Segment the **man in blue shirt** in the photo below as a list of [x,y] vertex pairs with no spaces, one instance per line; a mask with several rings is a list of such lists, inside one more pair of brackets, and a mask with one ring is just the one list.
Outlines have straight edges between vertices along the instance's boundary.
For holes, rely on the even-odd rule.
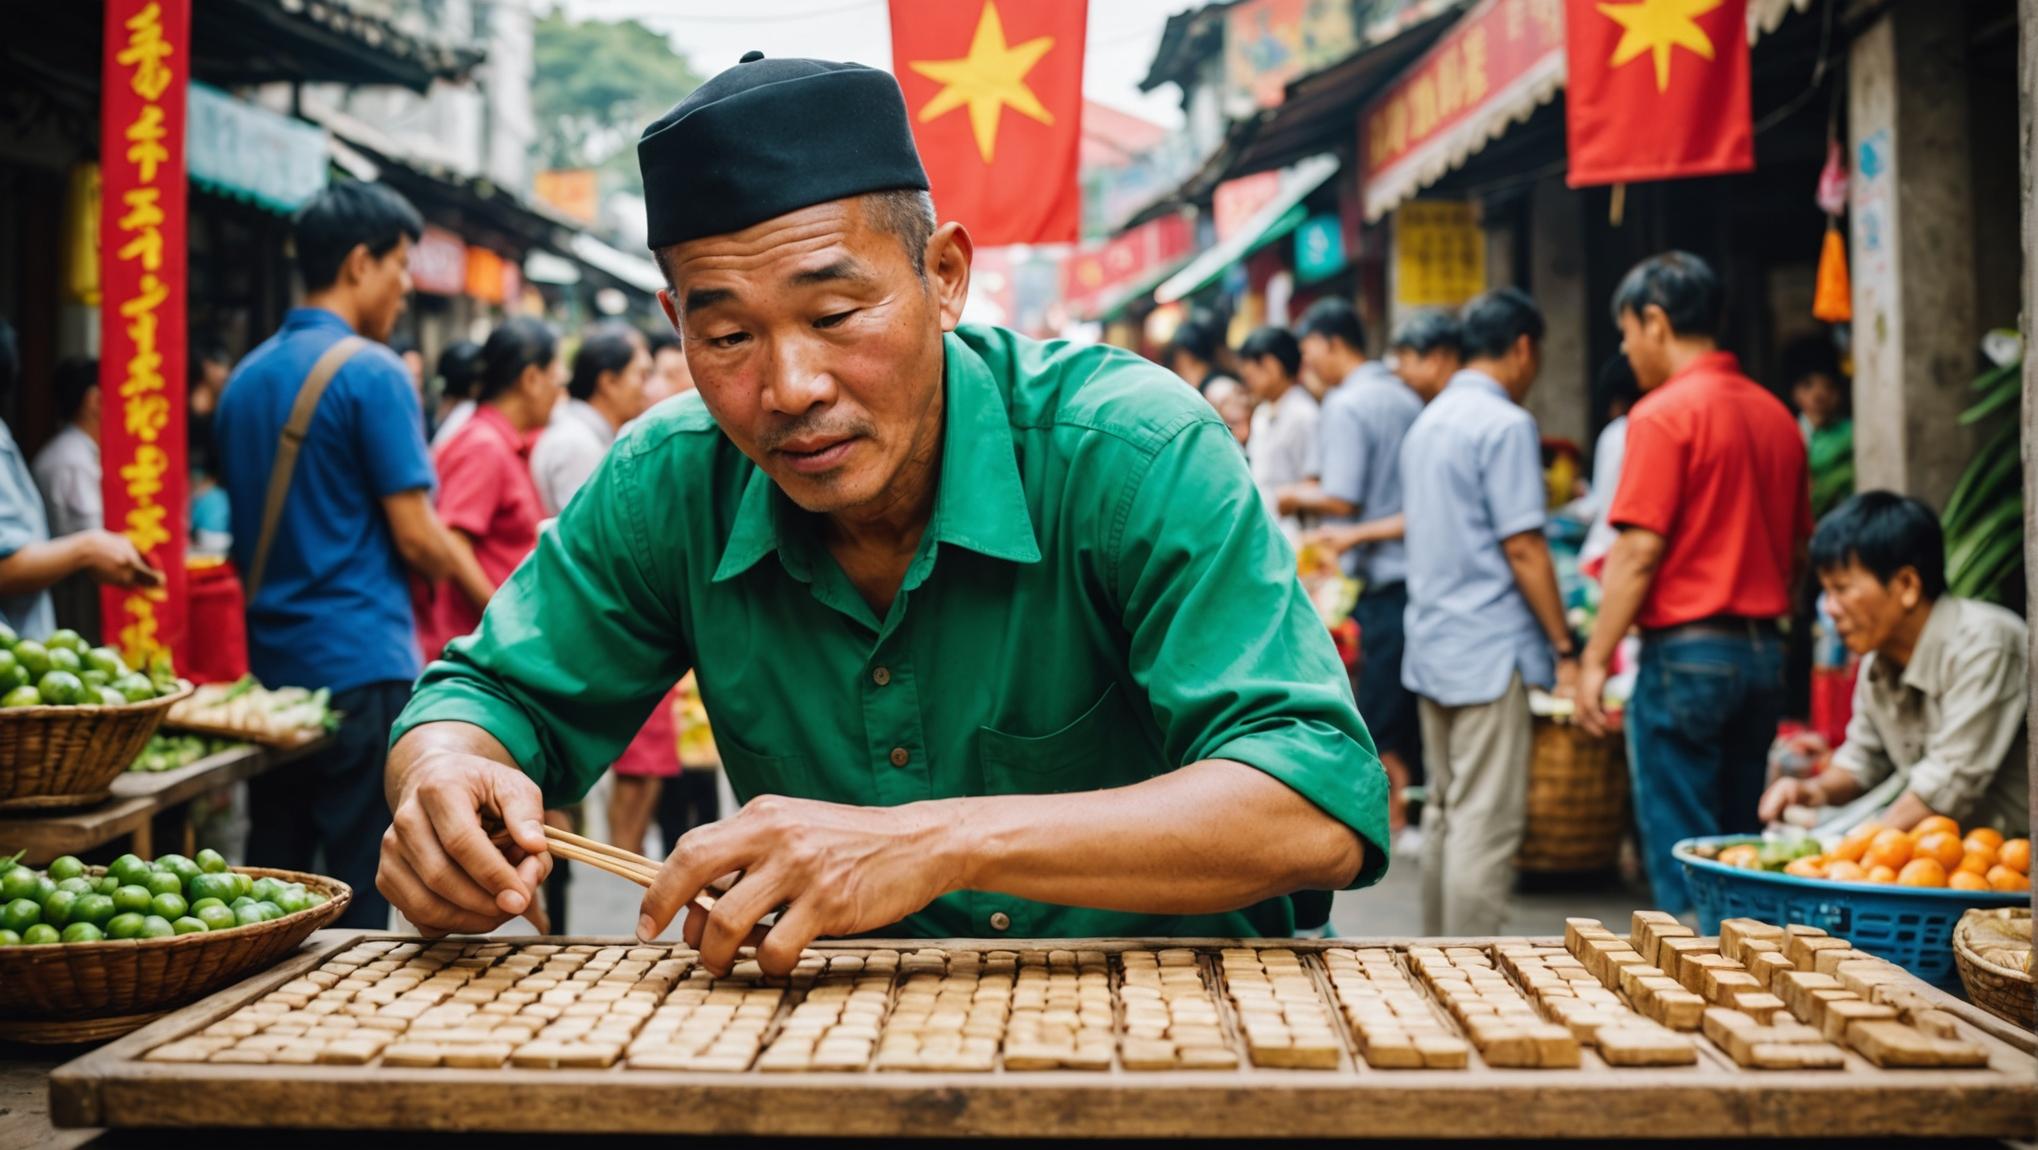
[[1430,780],[1423,818],[1422,875],[1425,934],[1493,936],[1502,933],[1513,882],[1512,861],[1524,833],[1531,734],[1527,686],[1551,687],[1557,677],[1552,654],[1575,676],[1574,653],[1543,528],[1546,507],[1535,419],[1520,406],[1538,374],[1543,318],[1526,295],[1512,288],[1482,294],[1463,309],[1461,338],[1466,363],[1411,427],[1399,457],[1406,508],[1409,601],[1403,681],[1417,695]]
[[[340,367],[317,404],[297,456],[258,587],[250,585],[247,624],[251,669],[266,685],[328,688],[343,721],[333,745],[318,755],[251,781],[251,863],[311,871],[322,849],[325,869],[354,888],[342,926],[386,927],[389,907],[374,885],[382,836],[390,817],[380,784],[390,729],[422,667],[405,568],[433,581],[452,574],[458,561],[428,500],[434,482],[417,395],[403,363],[380,342],[365,345]],[[232,558],[251,580],[281,435],[312,366],[339,340],[358,334],[372,341],[387,340],[410,288],[409,253],[423,222],[403,197],[381,185],[346,181],[324,190],[299,215],[295,230],[296,258],[306,286],[305,305],[289,311],[279,331],[244,358],[220,400],[214,422],[222,479],[232,505]]]

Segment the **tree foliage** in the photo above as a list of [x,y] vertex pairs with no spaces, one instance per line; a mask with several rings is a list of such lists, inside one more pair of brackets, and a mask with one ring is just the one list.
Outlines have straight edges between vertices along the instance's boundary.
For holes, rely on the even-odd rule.
[[619,185],[635,190],[640,186],[631,146],[643,125],[660,114],[703,81],[687,60],[662,34],[637,21],[574,20],[556,8],[537,21],[534,37],[533,103],[539,131],[538,146],[541,162],[553,168],[595,167],[613,175]]

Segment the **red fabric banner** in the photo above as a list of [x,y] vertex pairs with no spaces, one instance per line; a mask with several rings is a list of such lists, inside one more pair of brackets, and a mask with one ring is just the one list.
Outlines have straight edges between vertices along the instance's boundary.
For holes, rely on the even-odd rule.
[[106,528],[124,533],[167,578],[167,587],[154,590],[103,588],[103,638],[139,666],[184,638],[187,469],[186,426],[186,107],[190,54],[190,0],[105,0],[102,97],[100,258],[101,301],[102,487]]
[[1567,86],[1568,182],[1571,187],[1742,172],[1754,168],[1749,42],[1745,0],[1566,0],[1568,76]]
[[1086,0],[890,0],[893,70],[902,86],[918,149],[928,173],[940,219],[960,221],[979,246],[1025,243],[1071,243],[1078,239],[1081,201],[1078,179]]

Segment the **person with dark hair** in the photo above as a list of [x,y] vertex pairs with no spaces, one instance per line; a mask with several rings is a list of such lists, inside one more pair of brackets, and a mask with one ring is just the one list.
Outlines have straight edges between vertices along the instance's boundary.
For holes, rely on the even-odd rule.
[[429,442],[435,453],[473,416],[481,378],[481,345],[470,340],[461,340],[448,345],[441,353],[436,366],[439,383],[438,418]]
[[395,336],[389,342],[389,346],[399,357],[412,381],[414,389],[417,393],[422,411],[426,398],[426,359],[424,353],[415,340],[406,336]]
[[402,361],[385,344],[406,302],[410,247],[422,234],[422,222],[403,197],[381,185],[344,181],[322,189],[296,217],[295,244],[305,301],[285,314],[281,328],[241,360],[218,402],[213,423],[220,473],[231,511],[231,556],[245,584],[250,671],[265,684],[328,689],[343,720],[331,745],[285,771],[250,780],[250,856],[268,865],[306,871],[322,854],[325,871],[351,884],[355,896],[339,922],[348,927],[385,928],[389,904],[374,890],[376,850],[390,814],[380,784],[390,728],[421,668],[406,574],[437,581],[456,569],[461,559],[430,504],[433,479],[417,392]]
[[1462,327],[1453,312],[1443,308],[1423,308],[1415,311],[1396,328],[1390,340],[1390,350],[1393,354],[1392,370],[1426,403],[1434,399],[1462,367],[1464,358]]
[[218,402],[232,371],[233,356],[219,344],[195,345],[190,367],[190,389],[187,397],[186,430],[189,484],[188,495],[192,553],[224,558],[230,546],[232,526],[230,500],[221,484],[213,422]]
[[621,428],[644,412],[648,397],[646,382],[653,363],[644,335],[628,326],[612,325],[592,330],[583,339],[573,358],[566,402],[558,406],[531,453],[531,467],[546,516],[557,516],[602,461]]
[[[1318,516],[1325,525],[1320,536],[1396,523],[1404,505],[1398,461],[1403,439],[1422,409],[1422,399],[1383,363],[1366,358],[1364,328],[1358,312],[1348,301],[1333,297],[1312,303],[1296,326],[1305,371],[1328,386],[1318,423],[1320,469],[1311,480],[1282,489],[1276,500],[1280,514]],[[1376,739],[1390,782],[1390,828],[1397,832],[1405,822],[1400,793],[1421,770],[1420,734],[1413,699],[1402,684],[1408,563],[1404,544],[1396,533],[1385,531],[1365,543],[1345,536],[1332,546],[1346,574],[1361,583],[1352,615],[1360,630],[1361,658],[1351,671],[1356,704]],[[1315,906],[1327,916],[1327,902]]]
[[1300,541],[1301,533],[1314,522],[1295,515],[1278,515],[1278,492],[1284,487],[1302,482],[1320,473],[1318,424],[1319,406],[1315,397],[1300,384],[1301,355],[1298,342],[1290,332],[1278,326],[1264,326],[1251,333],[1236,352],[1241,376],[1255,403],[1246,450],[1253,476],[1270,511],[1275,513],[1292,544]]
[[1995,605],[1946,595],[1944,539],[1938,518],[1923,502],[1886,491],[1868,491],[1850,498],[1821,520],[1811,540],[1810,555],[1842,641],[1861,659],[1846,736],[1826,770],[1811,778],[1782,778],[1771,784],[1760,800],[1759,817],[1774,822],[1792,805],[1820,808],[1854,804],[1854,815],[1903,831],[1934,815],[1949,817],[1965,828],[1992,827],[2007,837],[2028,837],[2031,821],[2026,725],[2028,705],[2028,625],[2014,613]]
[[1818,520],[1854,491],[1853,426],[1848,413],[1848,382],[1831,338],[1821,334],[1801,337],[1785,347],[1782,357],[1783,377],[1787,381],[1807,448],[1812,516]]
[[[83,574],[98,583],[126,587],[155,587],[164,580],[126,536],[92,527],[52,540],[44,500],[28,464],[9,427],[0,422],[0,623],[21,638],[42,639],[58,627],[50,590],[71,576]],[[17,340],[12,325],[0,318],[0,403],[11,398],[19,382],[20,364]]]
[[694,385],[683,346],[678,336],[670,330],[659,330],[650,335],[649,344],[653,366],[646,378],[646,408],[673,396],[693,390]]
[[1756,805],[1785,696],[1783,641],[1777,621],[1787,614],[1810,526],[1804,442],[1782,401],[1741,373],[1737,359],[1716,344],[1722,318],[1720,287],[1708,265],[1696,256],[1674,251],[1645,260],[1628,273],[1614,295],[1614,314],[1636,382],[1644,394],[1629,414],[1621,476],[1607,518],[1619,533],[1604,558],[1601,607],[1581,663],[1576,714],[1588,732],[1607,730],[1602,696],[1614,650],[1633,625],[1643,631],[1638,675],[1625,717],[1636,817],[1656,907],[1681,914],[1692,904],[1672,848],[1683,838],[1756,829]]
[[[43,494],[51,535],[58,538],[104,527],[100,446],[101,393],[98,360],[79,357],[59,362],[54,374],[54,399],[62,427],[36,455],[30,468]],[[84,574],[75,574],[50,589],[58,626],[76,630],[95,646],[101,642],[101,613],[97,585]]]
[[1474,298],[1460,315],[1465,365],[1423,410],[1406,437],[1400,455],[1409,575],[1403,684],[1417,696],[1428,785],[1421,823],[1424,934],[1491,935],[1503,932],[1514,879],[1514,858],[1525,832],[1532,732],[1527,690],[1568,681],[1575,652],[1546,539],[1540,445],[1535,419],[1522,406],[1539,373],[1543,317],[1530,299],[1515,288],[1502,288]]
[[933,219],[905,97],[893,76],[861,65],[750,55],[697,88],[640,136],[649,244],[669,286],[658,294],[699,387],[641,416],[490,604],[479,627],[426,672],[392,749],[387,788],[398,805],[380,882],[411,920],[431,931],[485,931],[523,911],[551,865],[541,811],[584,795],[682,675],[693,669],[740,812],[682,836],[644,897],[636,932],[653,939],[716,877],[743,877],[683,925],[706,971],[725,972],[767,912],[785,908],[755,946],[760,968],[781,975],[813,939],[887,929],[936,937],[1263,936],[1293,929],[1292,891],[1366,886],[1384,869],[1384,779],[1322,626],[1230,430],[1205,401],[1160,366],[1121,348],[1034,340],[963,320],[974,245],[958,223]]
[[448,641],[471,633],[492,596],[536,544],[539,526],[546,514],[531,460],[533,436],[547,425],[567,381],[557,333],[544,321],[527,315],[505,319],[482,345],[476,414],[433,456],[438,473],[437,510],[457,550],[480,579],[444,578],[431,589],[428,606],[418,624],[425,657],[436,660]]
[[1223,381],[1237,382],[1221,367],[1225,339],[1223,322],[1217,314],[1200,310],[1194,312],[1177,327],[1164,350],[1164,361],[1175,374],[1207,398],[1213,385]]

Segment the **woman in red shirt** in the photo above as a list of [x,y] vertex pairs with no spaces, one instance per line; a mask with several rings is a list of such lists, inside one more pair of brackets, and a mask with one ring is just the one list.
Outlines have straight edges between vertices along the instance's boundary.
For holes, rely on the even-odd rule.
[[487,340],[481,352],[481,380],[475,413],[435,454],[439,482],[437,509],[458,547],[469,549],[485,581],[475,586],[446,579],[429,589],[428,604],[420,613],[420,641],[426,658],[437,658],[448,641],[473,631],[489,598],[535,545],[543,507],[528,462],[534,433],[545,427],[566,383],[557,334],[548,324],[529,316],[507,319]]

